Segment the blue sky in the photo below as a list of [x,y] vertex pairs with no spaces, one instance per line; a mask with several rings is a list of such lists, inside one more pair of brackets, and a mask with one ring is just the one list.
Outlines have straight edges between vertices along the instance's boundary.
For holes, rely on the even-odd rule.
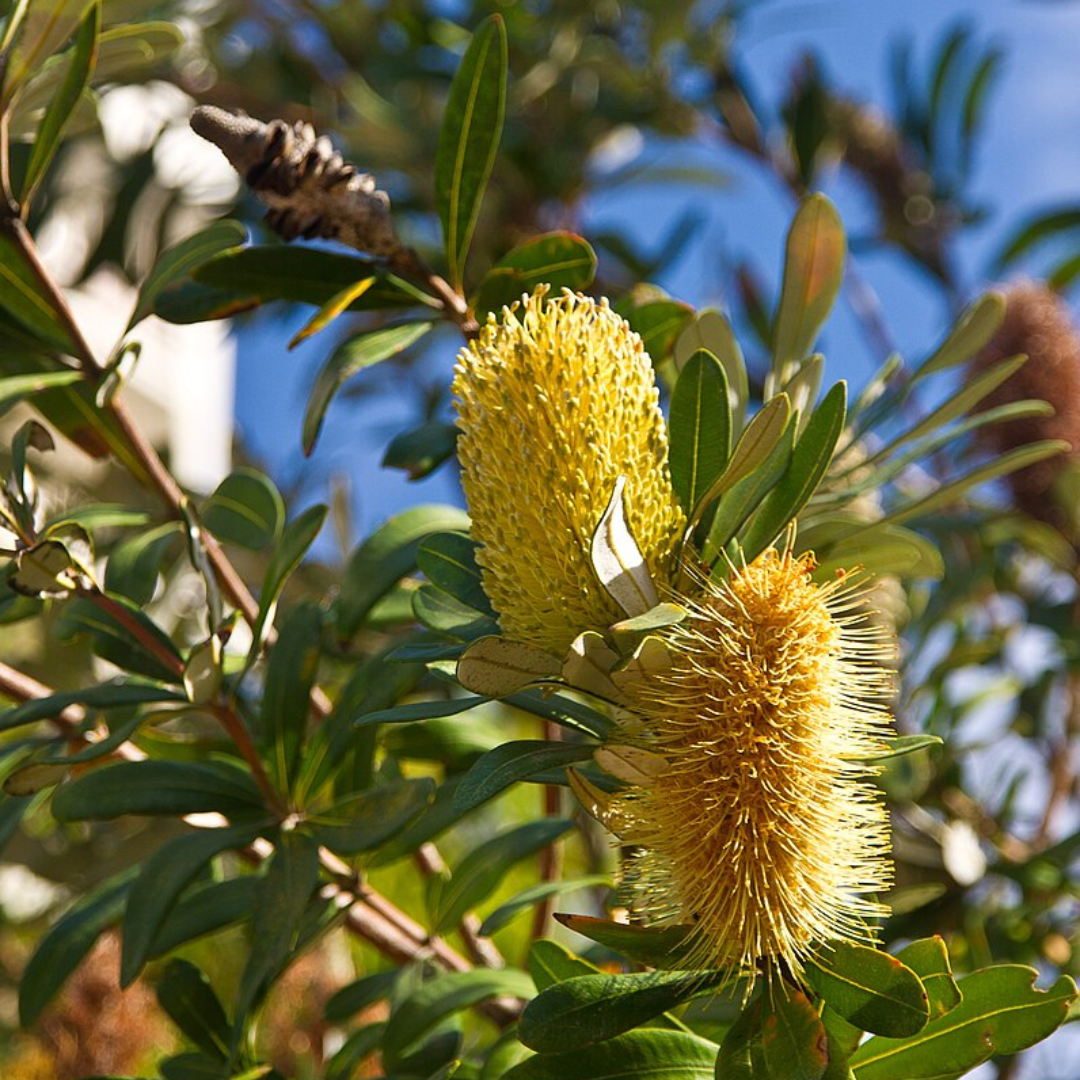
[[[1062,0],[846,0],[774,0],[761,5],[745,27],[740,56],[754,83],[772,103],[780,95],[795,61],[809,49],[816,53],[832,83],[854,97],[885,107],[890,104],[886,58],[892,41],[905,33],[913,39],[917,59],[924,62],[947,29],[966,18],[977,28],[977,42],[1000,46],[1006,54],[975,163],[972,193],[994,212],[987,224],[967,238],[961,251],[963,280],[972,293],[985,282],[986,264],[1010,228],[1032,211],[1080,199],[1080,4]],[[415,401],[387,391],[360,401],[337,400],[330,408],[320,445],[309,462],[299,453],[300,420],[310,384],[331,343],[318,337],[289,354],[284,345],[306,316],[300,312],[290,322],[264,321],[240,333],[237,418],[245,443],[273,476],[300,489],[296,505],[327,498],[327,478],[333,474],[348,479],[359,536],[407,504],[457,498],[453,478],[444,471],[416,485],[378,466],[388,439],[416,418]],[[716,250],[749,257],[770,286],[778,281],[784,237],[793,207],[789,197],[768,176],[730,152],[711,148],[701,152],[732,174],[732,183],[719,192],[681,186],[600,193],[585,207],[585,236],[618,223],[647,246],[658,241],[692,199],[705,218],[693,244],[663,284],[675,295],[698,305],[725,303],[713,284]],[[878,293],[894,343],[911,360],[928,351],[946,328],[948,315],[937,292],[896,255],[876,253],[858,257],[859,273]],[[873,355],[842,301],[823,339],[831,378],[847,378],[857,387],[883,358]],[[853,232],[867,212],[866,199],[842,184],[827,185]],[[448,379],[458,342],[448,335],[426,361],[432,380]]]

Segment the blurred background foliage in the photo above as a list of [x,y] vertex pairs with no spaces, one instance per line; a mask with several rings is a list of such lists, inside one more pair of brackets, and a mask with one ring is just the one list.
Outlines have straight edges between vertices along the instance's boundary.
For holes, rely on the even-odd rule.
[[[254,117],[309,121],[390,193],[399,232],[432,264],[441,258],[431,174],[448,88],[471,30],[496,9],[506,19],[510,74],[505,131],[464,280],[468,292],[510,248],[547,230],[580,230],[583,202],[598,188],[640,185],[644,205],[661,184],[675,185],[687,209],[660,245],[645,248],[633,227],[586,237],[600,256],[594,289],[631,314],[656,303],[677,328],[691,311],[654,284],[694,238],[697,199],[720,199],[733,177],[692,150],[720,145],[754,163],[762,180],[797,197],[843,178],[863,190],[876,227],[857,241],[844,289],[869,348],[886,367],[866,395],[880,394],[873,437],[851,450],[872,457],[902,422],[927,414],[996,359],[1028,352],[1029,364],[982,407],[1033,398],[1050,401],[1058,415],[959,439],[910,463],[877,492],[876,514],[1039,438],[1070,438],[1080,421],[1080,349],[1061,295],[1080,273],[1080,209],[1059,205],[1020,220],[980,204],[969,185],[1009,43],[988,43],[974,26],[948,31],[926,56],[897,41],[889,106],[855,100],[821,57],[806,56],[780,85],[758,85],[743,54],[743,22],[767,2],[480,2],[223,0],[214,3],[108,0],[95,95],[84,94],[27,218],[65,286],[78,287],[104,266],[137,286],[167,247],[224,214],[241,219],[261,242],[276,242],[260,222],[263,208],[187,137],[187,118],[196,103],[243,109]],[[1075,458],[1065,453],[1047,470],[969,492],[915,523],[943,559],[940,577],[884,586],[882,606],[903,632],[899,729],[941,735],[945,745],[896,759],[882,781],[893,811],[898,882],[886,942],[942,934],[958,971],[1003,960],[1033,965],[1045,975],[1080,974],[1076,872],[1080,840],[1076,747],[1080,716]],[[0,935],[0,1068],[16,1080],[145,1071],[179,1038],[142,982],[122,994],[114,987],[118,945],[108,934],[32,1033],[18,1030],[14,995],[32,947],[60,909],[157,848],[175,826],[153,819],[55,825],[38,795],[24,817],[4,813],[3,931]],[[894,359],[888,309],[858,273],[859,252],[887,248],[928,281],[956,317],[978,293],[958,270],[960,244],[992,215],[1002,240],[995,274],[1036,265],[1041,282],[1008,294],[1007,342],[992,343],[969,373],[912,389],[918,358]],[[375,1071],[324,1071],[352,1012],[316,1007],[355,978],[381,969],[376,953],[330,933],[277,982],[259,1030],[257,1056],[290,1077],[377,1075]],[[385,728],[381,751],[409,777],[436,776],[446,790],[481,753],[509,737],[537,737],[537,719],[494,703],[466,727],[449,718]],[[24,620],[31,600],[5,598],[0,649],[4,661],[61,689],[88,684],[104,671],[86,636],[71,639],[61,605]],[[718,254],[715,286],[747,356],[752,396],[761,400],[780,274],[767,252],[750,261]],[[205,593],[177,532],[162,532],[136,574],[146,610],[183,646],[198,644]],[[449,336],[432,349],[409,349],[345,390],[363,397],[384,382],[415,401],[416,425],[445,423]],[[54,510],[94,500],[158,516],[157,501],[118,467],[76,471],[45,456],[36,472]],[[398,589],[357,637],[323,641],[323,679],[332,694],[360,694],[354,668],[399,643],[396,614],[409,609],[409,589]],[[541,789],[523,784],[440,836],[440,852],[452,865],[493,833],[541,814]],[[218,729],[195,710],[180,723],[141,730],[142,745],[178,760],[230,747]],[[13,117],[11,157],[16,184],[30,166],[35,125],[58,84],[55,63],[30,82]],[[372,869],[371,882],[419,919],[431,855]],[[241,978],[231,930],[185,949],[227,1000]],[[288,607],[333,593],[342,571],[329,544],[289,582]],[[997,1075],[1075,1076],[1067,1031],[1040,1049],[1028,1072],[1020,1058],[996,1063]],[[582,821],[564,854],[567,877],[609,872],[607,842]],[[389,321],[386,312],[345,314],[325,336],[340,343]],[[444,696],[446,684],[407,664],[392,695]],[[536,878],[526,859],[484,897],[486,914]],[[506,957],[519,963],[532,933],[525,918],[494,936]],[[231,550],[246,581],[262,581],[274,548]],[[353,551],[352,516],[341,491],[331,498],[342,552]],[[441,451],[423,465],[404,455],[413,475],[455,468]],[[657,329],[649,340],[660,363],[677,336]],[[578,911],[603,897],[593,884],[564,906]],[[124,534],[103,531],[104,550],[117,551]],[[258,312],[237,317],[235,333],[243,335]]]

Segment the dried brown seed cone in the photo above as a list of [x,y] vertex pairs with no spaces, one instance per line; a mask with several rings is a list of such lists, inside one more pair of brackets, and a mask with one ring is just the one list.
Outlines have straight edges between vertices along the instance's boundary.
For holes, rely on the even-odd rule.
[[982,410],[1026,399],[1039,399],[1051,403],[1055,413],[988,425],[978,430],[980,443],[988,451],[999,454],[1040,440],[1061,439],[1071,445],[1072,451],[1051,457],[1010,475],[1009,483],[1015,505],[1030,515],[1058,528],[1071,528],[1070,517],[1053,491],[1060,474],[1080,457],[1080,340],[1064,301],[1043,283],[1026,282],[1013,285],[1006,293],[1006,311],[1003,324],[986,347],[973,359],[969,372],[973,376],[1016,354],[1026,354],[1029,360],[981,403]]
[[344,160],[325,136],[319,138],[310,124],[299,122],[291,126],[279,118],[266,123],[212,106],[199,106],[191,117],[192,130],[218,147],[261,200],[270,207],[266,221],[288,241],[298,237],[334,239],[356,249],[392,261],[406,258],[407,251],[395,233],[390,213],[390,201],[385,192],[376,189],[374,178]]

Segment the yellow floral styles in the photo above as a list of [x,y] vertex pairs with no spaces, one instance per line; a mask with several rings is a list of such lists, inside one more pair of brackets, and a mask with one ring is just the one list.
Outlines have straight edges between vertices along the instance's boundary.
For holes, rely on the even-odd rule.
[[725,580],[709,583],[696,601],[684,601],[690,617],[662,634],[671,666],[648,677],[634,693],[644,722],[634,741],[650,752],[649,775],[619,797],[611,809],[614,827],[644,852],[625,873],[645,916],[674,919],[691,926],[687,967],[739,967],[752,978],[759,960],[784,964],[797,972],[816,943],[841,938],[872,938],[867,921],[885,913],[868,895],[888,887],[891,874],[887,814],[869,779],[876,770],[866,759],[882,753],[890,719],[883,706],[891,691],[891,640],[858,612],[859,590],[840,580],[821,586],[811,580],[812,559],[770,550]]
[[479,335],[459,356],[453,385],[460,429],[457,452],[484,584],[505,636],[562,655],[583,630],[605,628],[625,615],[600,584],[590,560],[590,542],[620,476],[627,477],[623,502],[627,522],[655,582],[669,582],[685,522],[672,489],[667,462],[667,437],[650,360],[638,336],[605,302],[567,293],[552,299],[543,288],[486,323]]

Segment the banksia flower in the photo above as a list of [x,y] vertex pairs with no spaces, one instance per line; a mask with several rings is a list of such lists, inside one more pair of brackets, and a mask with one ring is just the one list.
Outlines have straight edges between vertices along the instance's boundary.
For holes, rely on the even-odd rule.
[[609,807],[611,822],[625,840],[643,849],[624,875],[641,913],[655,919],[673,918],[691,926],[686,967],[742,969],[752,980],[757,960],[785,964],[795,972],[818,943],[840,938],[873,938],[868,921],[886,913],[882,905],[864,895],[886,888],[891,875],[886,811],[868,780],[876,767],[861,760],[881,752],[890,718],[883,706],[893,682],[885,663],[893,651],[888,636],[858,615],[859,589],[841,579],[822,586],[811,581],[812,558],[770,550],[723,582],[709,582],[697,601],[684,601],[690,617],[663,633],[671,669],[644,679],[634,693],[644,732],[626,740],[650,752],[653,765]]
[[620,476],[626,476],[624,503],[628,524],[655,582],[668,582],[685,522],[672,488],[667,463],[667,436],[651,365],[640,339],[606,303],[570,293],[549,300],[546,288],[540,290],[503,313],[501,321],[491,316],[476,340],[460,353],[454,383],[459,429],[458,452],[474,538],[482,545],[477,557],[483,573],[483,583],[506,636],[562,655],[582,630],[604,629],[624,615],[598,581],[590,560],[590,542]]
[[326,137],[318,137],[310,124],[300,123],[291,126],[279,118],[266,123],[212,106],[197,107],[190,122],[194,131],[218,147],[255,193],[268,206],[267,223],[288,241],[298,237],[334,239],[375,256],[395,260],[407,254],[392,225],[388,195],[376,188],[374,178],[344,160]]
[[1015,505],[1030,515],[1058,527],[1067,526],[1066,515],[1053,489],[1059,476],[1080,454],[1080,341],[1064,300],[1043,284],[1031,282],[1014,285],[1006,293],[1006,310],[1003,324],[971,364],[971,374],[977,374],[1016,354],[1026,354],[1029,360],[981,402],[982,410],[1026,399],[1048,401],[1055,409],[1053,416],[1036,415],[982,427],[978,439],[986,450],[998,454],[1045,439],[1060,439],[1072,445],[1071,453],[1053,456],[1009,475],[1008,480]]

